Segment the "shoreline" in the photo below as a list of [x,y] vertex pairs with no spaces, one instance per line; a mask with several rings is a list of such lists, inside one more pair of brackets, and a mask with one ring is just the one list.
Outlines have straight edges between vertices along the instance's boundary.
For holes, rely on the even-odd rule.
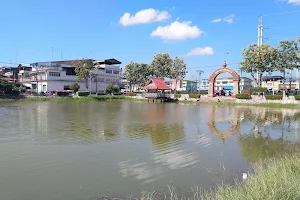
[[[169,102],[165,103],[179,103],[188,104],[201,105],[205,104],[209,105],[230,106],[245,106],[258,107],[279,108],[300,109],[300,101],[292,100],[283,101],[273,100],[256,101],[250,100],[235,99],[229,98],[223,98],[225,99],[220,98],[220,102],[214,98],[206,98],[201,97],[200,101],[196,101],[200,99],[186,99],[188,100],[182,99],[176,100]],[[56,101],[113,101],[117,101],[148,102],[148,100],[144,98],[140,98],[125,96],[90,96],[86,97],[35,97],[13,98],[0,98],[0,103],[27,102]],[[161,102],[156,102],[159,103]]]

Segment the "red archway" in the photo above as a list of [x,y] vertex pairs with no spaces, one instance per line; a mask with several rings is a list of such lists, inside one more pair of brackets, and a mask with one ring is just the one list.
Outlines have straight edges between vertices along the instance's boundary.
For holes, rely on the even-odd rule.
[[223,67],[217,70],[210,76],[209,81],[209,86],[208,95],[209,97],[213,97],[215,92],[215,80],[218,75],[222,73],[228,73],[232,76],[234,85],[234,88],[232,97],[234,97],[234,99],[239,92],[239,81],[240,83],[239,75],[233,70],[227,67],[226,61],[224,61]]

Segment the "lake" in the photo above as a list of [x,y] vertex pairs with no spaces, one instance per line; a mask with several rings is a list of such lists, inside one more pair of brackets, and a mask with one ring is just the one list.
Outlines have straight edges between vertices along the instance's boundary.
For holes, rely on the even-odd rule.
[[0,199],[11,200],[32,200],[37,199],[50,200],[72,200],[93,199],[99,195],[140,196],[142,191],[151,191],[165,189],[165,186],[171,183],[179,187],[188,188],[195,186],[206,188],[214,187],[224,181],[230,184],[236,178],[240,178],[242,173],[249,170],[250,163],[282,153],[292,152],[299,144],[299,132],[300,110],[271,109],[259,107],[244,107],[201,105],[200,106],[168,103],[162,104],[139,102],[19,102],[0,104]]

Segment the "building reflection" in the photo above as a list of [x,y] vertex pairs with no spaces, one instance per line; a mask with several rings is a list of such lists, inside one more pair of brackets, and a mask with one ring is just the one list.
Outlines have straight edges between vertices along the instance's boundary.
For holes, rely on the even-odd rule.
[[[222,142],[222,144],[225,144],[225,140],[239,133],[239,111],[233,107],[221,108],[217,106],[210,106],[208,110],[208,122],[207,122],[209,129],[211,133],[220,138]],[[228,124],[230,124],[230,128],[224,131],[218,130],[217,126],[217,122],[224,122]]]

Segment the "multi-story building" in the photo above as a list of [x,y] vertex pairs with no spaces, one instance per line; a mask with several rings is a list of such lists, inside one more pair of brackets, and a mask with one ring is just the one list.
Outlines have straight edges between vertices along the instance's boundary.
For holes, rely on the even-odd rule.
[[200,90],[203,91],[207,91],[209,87],[209,83],[208,79],[201,79],[201,82],[200,82],[198,87],[200,87]]
[[[53,90],[70,90],[70,84],[77,82],[77,77],[75,71],[75,64],[77,60],[69,60],[65,61],[39,62],[30,64],[29,67],[20,65],[19,77],[19,81],[25,84],[30,84],[33,91],[40,92],[47,92]],[[119,84],[121,68],[120,67],[121,62],[115,59],[99,60],[95,60],[89,59],[85,61],[94,66],[91,72],[91,78],[89,78],[87,82],[84,81],[78,82],[80,86],[80,90],[87,90],[93,92],[104,90],[106,86],[110,83]]]
[[[287,80],[285,80],[283,76],[264,76],[263,78],[262,76],[262,81],[261,83],[262,87],[266,88],[271,92],[277,92],[284,89],[287,90],[292,89],[290,90],[299,90],[299,82],[295,80],[292,80],[291,83]],[[291,84],[291,88],[290,87]]]
[[192,91],[190,90],[196,91],[197,89],[197,83],[195,81],[187,80],[177,80],[177,85],[175,80],[168,80],[170,81],[165,81],[169,88],[172,88],[170,89],[175,90],[175,87],[177,91]]
[[[233,78],[216,78],[215,83],[215,91],[219,91],[223,89],[224,90],[233,91],[234,89],[234,85]],[[252,80],[246,77],[242,77],[240,80],[240,91],[247,90],[249,90],[252,86]]]
[[3,79],[4,79],[10,82],[17,82],[18,78],[18,73],[19,69],[15,67],[0,67],[0,78]]

